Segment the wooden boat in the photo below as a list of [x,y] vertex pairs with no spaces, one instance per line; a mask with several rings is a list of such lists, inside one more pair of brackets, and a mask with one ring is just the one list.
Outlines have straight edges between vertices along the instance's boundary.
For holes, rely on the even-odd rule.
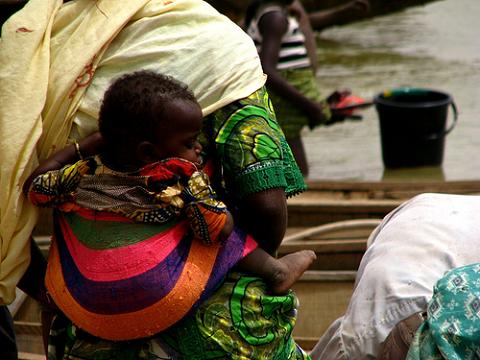
[[[385,15],[403,10],[410,7],[423,5],[439,0],[409,0],[395,1],[373,0],[369,0],[371,7],[369,13],[364,15],[363,17],[358,17],[358,15],[354,15],[351,17],[346,16],[338,21],[336,25],[340,25],[369,18]],[[302,3],[307,11],[312,12],[337,6],[348,2],[351,0],[301,0]]]
[[445,181],[414,180],[408,181],[355,182],[341,181],[308,181],[308,190],[302,194],[288,200],[289,228],[293,229],[314,226],[338,221],[362,218],[382,218],[389,212],[406,200],[418,194],[428,192],[458,194],[480,194],[480,180],[462,181]]
[[[354,12],[349,14],[344,14],[341,18],[337,18],[335,22],[321,28],[316,28],[315,30],[322,30],[329,26],[338,25],[342,25],[379,16],[381,16],[400,11],[410,7],[423,5],[439,0],[408,0],[396,1],[374,0],[369,0],[370,4],[370,11],[362,15]],[[221,11],[228,12],[234,17],[242,17],[238,14],[244,11],[245,5],[237,0],[205,0]],[[345,4],[352,0],[300,0],[303,5],[308,12],[313,12],[321,10],[328,9]]]
[[[306,349],[310,350],[329,325],[345,311],[352,293],[356,272],[367,246],[368,236],[386,214],[404,201],[420,193],[430,192],[460,194],[480,194],[480,181],[369,182],[351,182],[316,181],[308,183],[309,190],[298,196],[288,200],[289,224],[285,238],[279,251],[280,255],[303,249],[313,249],[317,255],[317,260],[294,287],[300,302],[298,322],[294,331],[295,338]],[[18,343],[22,359],[38,359],[38,355],[44,353],[41,339],[40,310],[34,300],[19,292],[16,300],[10,307],[13,314]],[[49,247],[50,217],[43,213],[41,222],[36,230],[36,239],[42,250],[46,253]]]
[[413,196],[428,192],[470,195],[480,195],[480,181],[419,181],[401,182],[395,181],[373,182],[352,182],[320,181],[308,182],[309,190],[298,196],[288,200],[289,224],[286,237],[278,253],[283,254],[302,249],[310,249],[316,252],[317,260],[294,287],[300,302],[298,320],[294,333],[296,339],[305,349],[310,349],[333,321],[344,313],[353,290],[355,276],[363,254],[367,247],[368,236],[386,214]]

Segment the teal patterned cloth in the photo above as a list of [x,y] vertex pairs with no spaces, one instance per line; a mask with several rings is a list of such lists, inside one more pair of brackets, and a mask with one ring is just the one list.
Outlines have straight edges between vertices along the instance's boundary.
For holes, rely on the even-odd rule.
[[480,262],[454,269],[448,272],[437,283],[434,288],[434,294],[428,305],[427,320],[421,325],[417,331],[407,356],[407,360],[435,360],[439,359],[460,360],[467,360],[480,359]]

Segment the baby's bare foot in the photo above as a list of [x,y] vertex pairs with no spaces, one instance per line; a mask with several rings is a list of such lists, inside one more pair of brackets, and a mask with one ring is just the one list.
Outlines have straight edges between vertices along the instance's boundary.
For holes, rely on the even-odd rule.
[[280,264],[279,268],[277,269],[271,285],[272,292],[279,295],[287,293],[292,286],[310,266],[316,258],[316,254],[310,250],[304,250],[286,255],[277,260]]

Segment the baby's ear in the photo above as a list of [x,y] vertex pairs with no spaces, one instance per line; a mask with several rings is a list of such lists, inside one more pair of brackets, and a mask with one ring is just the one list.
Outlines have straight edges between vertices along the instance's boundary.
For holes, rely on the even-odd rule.
[[156,148],[151,142],[145,141],[143,142],[142,142],[137,145],[137,149],[136,151],[137,157],[142,163],[147,164],[158,161],[159,159],[158,153]]

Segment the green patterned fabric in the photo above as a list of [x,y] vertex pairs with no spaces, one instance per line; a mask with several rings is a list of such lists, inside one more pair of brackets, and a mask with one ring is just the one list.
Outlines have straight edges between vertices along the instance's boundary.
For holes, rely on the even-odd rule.
[[428,305],[427,319],[418,329],[408,353],[407,360],[441,360],[445,359],[452,360],[467,360],[480,359],[480,264],[476,263],[462,267],[456,268],[446,273],[444,277],[438,281],[434,288],[434,294]]
[[[226,187],[231,193],[240,198],[249,194],[275,188],[284,188],[287,198],[305,190],[306,186],[304,180],[282,131],[276,120],[275,114],[267,92],[265,88],[261,88],[250,96],[227,105],[212,114],[206,119],[204,133],[201,139],[202,144],[209,154],[215,154],[217,166],[220,167],[227,183]],[[214,142],[216,149],[208,148]]]
[[222,349],[234,359],[306,359],[307,355],[297,347],[291,336],[292,331],[296,321],[297,309],[297,299],[292,292],[284,296],[268,296],[266,287],[261,278],[241,276],[234,274],[217,293],[202,306],[196,315],[197,325],[202,335],[206,338],[211,339],[222,346]]
[[[308,125],[309,121],[305,113],[290,101],[270,90],[270,95],[277,117],[279,123],[287,139],[300,137],[300,133],[304,126]],[[301,69],[296,69],[278,70],[280,74],[287,82],[300,91],[303,95],[312,100],[324,104],[324,116],[327,121],[331,116],[330,108],[320,93],[314,74],[311,68],[303,68]]]
[[83,359],[166,359],[205,360],[221,359],[262,360],[274,359],[279,360],[307,360],[311,358],[295,342],[291,335],[296,321],[298,300],[292,291],[283,296],[271,296],[267,294],[266,286],[262,279],[243,275],[233,272],[215,293],[193,313],[168,330],[149,339],[121,342],[106,341],[89,335],[73,325],[69,320],[62,316],[57,316],[51,328],[49,351],[49,360],[66,359],[76,360]]

